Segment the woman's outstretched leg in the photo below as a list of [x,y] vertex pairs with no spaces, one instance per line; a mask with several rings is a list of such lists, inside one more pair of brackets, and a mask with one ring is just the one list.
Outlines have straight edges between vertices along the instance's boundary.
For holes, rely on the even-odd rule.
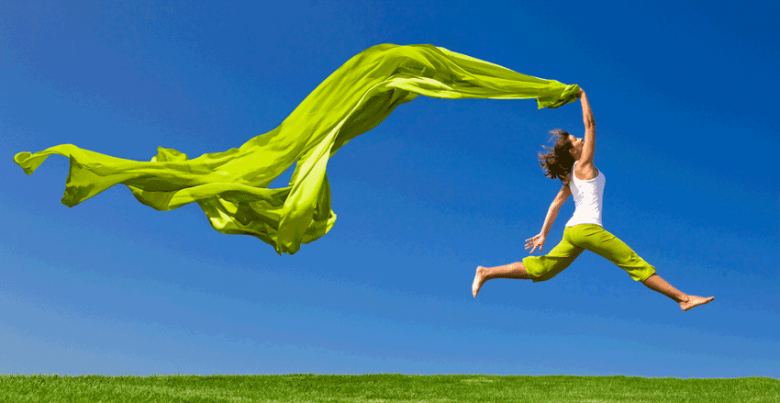
[[506,265],[489,268],[478,266],[472,286],[472,293],[475,298],[485,281],[496,278],[530,279],[522,262],[517,262]]
[[675,288],[655,273],[655,268],[646,262],[621,240],[598,225],[583,224],[575,226],[571,235],[577,245],[606,258],[629,273],[634,280],[641,281],[647,287],[672,299],[680,305],[681,309],[686,311],[694,307],[711,302],[715,297],[707,298],[685,294]]
[[676,301],[684,311],[686,311],[694,307],[708,303],[715,299],[711,297],[706,298],[697,296],[688,295],[676,289],[658,275],[657,274],[653,274],[642,283],[649,288],[662,294]]

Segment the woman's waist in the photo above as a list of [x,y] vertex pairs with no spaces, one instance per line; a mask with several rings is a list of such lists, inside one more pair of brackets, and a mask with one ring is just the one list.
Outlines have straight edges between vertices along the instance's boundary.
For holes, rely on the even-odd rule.
[[574,213],[565,226],[569,227],[577,225],[584,224],[602,225],[602,216],[601,211],[587,211],[579,210]]

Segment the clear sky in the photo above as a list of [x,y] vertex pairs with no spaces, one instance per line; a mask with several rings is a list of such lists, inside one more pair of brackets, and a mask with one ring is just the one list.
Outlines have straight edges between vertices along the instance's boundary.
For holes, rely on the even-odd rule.
[[[777,10],[763,2],[469,2],[451,0],[403,2],[364,1],[195,2],[0,2],[0,319],[0,373],[123,374],[439,373],[621,375],[653,377],[780,377],[779,305],[780,205],[777,155],[780,149]],[[498,279],[487,283],[475,301],[469,291],[476,266],[504,265],[528,256],[523,242],[538,233],[560,183],[544,177],[536,157],[553,127],[583,135],[580,103],[539,111],[533,100],[449,100],[421,97],[399,107],[384,123],[343,147],[327,164],[337,222],[328,234],[292,255],[278,256],[272,247],[253,237],[217,233],[196,204],[161,213],[138,203],[126,187],[118,185],[71,209],[61,204],[69,160],[53,155],[29,178],[13,161],[14,154],[66,143],[117,157],[149,161],[159,145],[196,156],[229,149],[276,127],[316,86],[354,54],[379,43],[437,45],[535,76],[581,85],[588,93],[598,128],[595,164],[607,178],[603,210],[603,226],[628,244],[674,286],[690,294],[717,297],[711,304],[683,313],[676,303],[632,280],[623,270],[589,251],[548,283]],[[575,206],[570,198],[552,227],[543,254],[555,247]],[[271,186],[287,186],[289,170]]]

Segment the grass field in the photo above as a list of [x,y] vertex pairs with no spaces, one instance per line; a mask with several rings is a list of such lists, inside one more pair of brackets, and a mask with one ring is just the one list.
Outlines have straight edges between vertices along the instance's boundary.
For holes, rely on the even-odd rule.
[[0,402],[272,402],[633,402],[780,402],[780,379],[758,377],[723,379],[648,378],[616,376],[550,376],[416,375],[377,374],[373,375],[315,375],[179,376],[106,376],[0,375]]

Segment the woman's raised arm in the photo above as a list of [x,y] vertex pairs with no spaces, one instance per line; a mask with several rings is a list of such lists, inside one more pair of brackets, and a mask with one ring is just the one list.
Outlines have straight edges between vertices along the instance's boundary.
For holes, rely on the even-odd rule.
[[582,105],[583,116],[583,120],[585,128],[584,144],[582,152],[578,162],[578,166],[593,166],[593,161],[595,150],[595,122],[591,108],[584,90],[580,89],[579,97]]

